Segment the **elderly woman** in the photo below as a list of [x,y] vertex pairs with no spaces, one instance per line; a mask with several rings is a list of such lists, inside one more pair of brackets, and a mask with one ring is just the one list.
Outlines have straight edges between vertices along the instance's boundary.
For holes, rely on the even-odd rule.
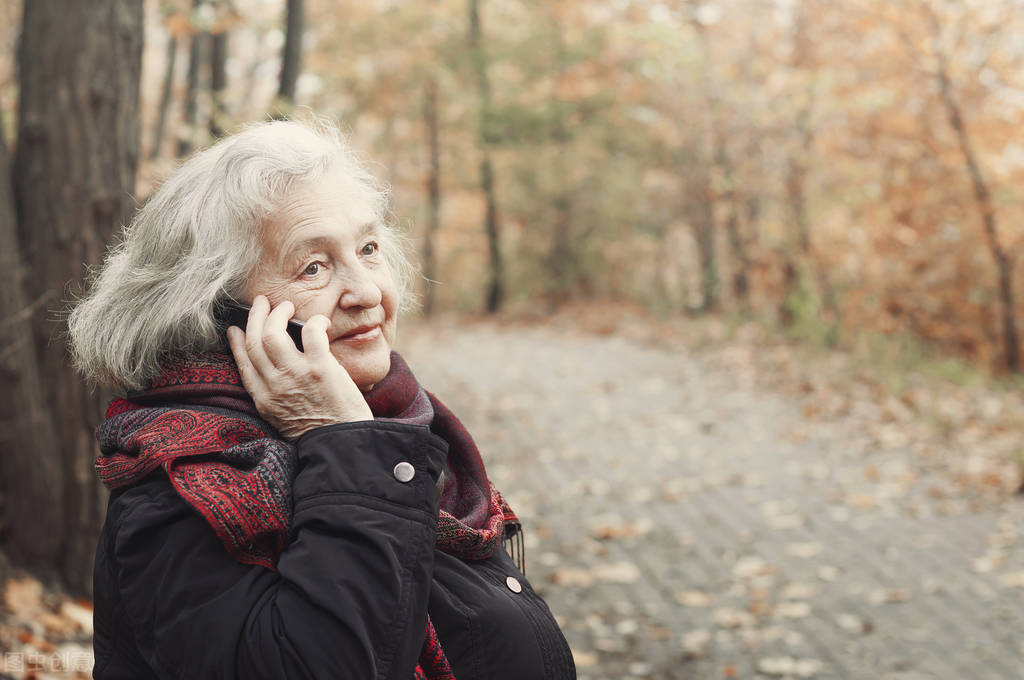
[[[488,480],[478,449],[456,416],[421,386],[393,347],[407,266],[385,218],[385,195],[330,125],[275,122],[253,126],[195,155],[170,177],[139,212],[69,318],[76,366],[90,379],[128,392],[113,402],[97,432],[101,451],[95,467],[111,493],[95,564],[95,678],[275,678],[353,678],[561,679],[576,677],[570,651],[555,621],[505,547],[520,538],[517,519]],[[220,313],[230,301],[251,304],[246,323],[227,328]],[[304,321],[299,344],[287,333],[289,320]]]

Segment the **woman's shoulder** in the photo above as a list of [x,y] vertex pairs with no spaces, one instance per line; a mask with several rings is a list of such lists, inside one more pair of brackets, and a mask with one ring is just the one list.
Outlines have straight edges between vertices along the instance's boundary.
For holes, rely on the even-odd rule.
[[152,524],[174,516],[187,509],[187,504],[176,492],[165,472],[161,469],[157,469],[129,486],[116,489],[111,493],[108,501],[104,532],[109,535],[119,534],[125,522]]

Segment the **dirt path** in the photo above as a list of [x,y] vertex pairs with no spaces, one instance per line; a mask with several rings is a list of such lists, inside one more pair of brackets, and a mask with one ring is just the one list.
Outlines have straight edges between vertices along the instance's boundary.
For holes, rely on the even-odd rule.
[[581,679],[758,677],[1024,679],[1024,551],[1020,539],[1024,502],[1015,499],[985,502],[958,493],[942,461],[914,452],[913,437],[897,426],[882,445],[849,403],[836,418],[807,419],[817,405],[759,385],[752,371],[735,371],[708,355],[646,346],[615,336],[597,337],[556,330],[478,324],[456,328],[438,325],[407,328],[400,347],[422,382],[458,412],[479,443],[493,478],[527,525],[528,577],[549,601],[574,650]]

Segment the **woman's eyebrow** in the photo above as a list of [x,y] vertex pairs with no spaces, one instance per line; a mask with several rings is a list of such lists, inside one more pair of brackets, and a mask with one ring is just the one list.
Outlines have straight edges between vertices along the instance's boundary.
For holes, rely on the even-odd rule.
[[376,221],[372,221],[362,224],[359,228],[357,234],[357,238],[362,238],[369,235],[378,233],[379,227],[379,223]]
[[286,259],[295,258],[303,256],[313,250],[322,249],[327,250],[332,242],[331,238],[324,236],[316,236],[298,241],[288,247],[284,254]]
[[[336,241],[333,237],[322,235],[307,238],[296,242],[288,247],[285,253],[285,259],[297,258],[304,255],[310,251],[319,249],[328,250]],[[356,234],[356,241],[368,236],[377,234],[379,230],[379,224],[376,220],[365,223],[358,227]]]

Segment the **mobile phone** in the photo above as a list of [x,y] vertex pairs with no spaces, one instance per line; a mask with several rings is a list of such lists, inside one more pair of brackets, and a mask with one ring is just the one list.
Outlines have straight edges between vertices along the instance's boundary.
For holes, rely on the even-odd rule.
[[[238,327],[244,331],[247,324],[250,306],[246,304],[231,301],[219,304],[215,313],[218,321],[223,324],[224,330],[233,325]],[[303,352],[302,335],[302,330],[304,322],[296,320],[288,320],[286,331],[294,342],[297,349]]]

